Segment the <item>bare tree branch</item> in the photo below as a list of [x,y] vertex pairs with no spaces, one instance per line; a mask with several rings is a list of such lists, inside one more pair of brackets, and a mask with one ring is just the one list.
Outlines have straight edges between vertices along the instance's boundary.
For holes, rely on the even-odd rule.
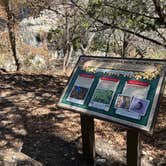
[[[90,17],[88,18],[90,18],[101,24],[102,24],[102,28],[99,29],[99,31],[111,28],[118,29],[124,32],[126,32],[134,35],[141,38],[154,43],[158,45],[162,46],[166,48],[166,44],[164,43],[162,43],[156,40],[143,35],[141,33],[135,32],[131,30],[127,29],[123,27],[120,27],[113,23],[107,23],[97,18],[96,18],[89,16],[89,15],[85,9],[80,6],[75,2],[72,0],[71,1],[72,3],[86,15]],[[155,1],[159,1],[157,0],[152,0]],[[157,19],[156,17],[155,19]]]
[[150,38],[139,33],[131,31],[131,30],[123,28],[113,24],[106,23],[101,20],[97,19],[99,20],[95,20],[102,24],[108,28],[113,28],[118,29],[125,32],[132,34],[146,40],[154,43],[158,45],[162,46],[166,48],[166,44],[164,44],[160,42]]
[[119,10],[125,12],[129,14],[141,16],[151,19],[155,19],[156,20],[157,19],[158,21],[159,17],[155,17],[143,14],[139,13],[134,11],[135,12],[131,11],[130,11],[126,9],[114,6],[110,3],[110,2],[106,1],[104,2],[105,6],[111,7],[111,8]]
[[163,22],[163,24],[166,24],[166,13],[165,15],[164,10],[161,6],[161,4],[160,0],[153,0],[153,1],[155,8],[156,12],[160,18],[161,22]]

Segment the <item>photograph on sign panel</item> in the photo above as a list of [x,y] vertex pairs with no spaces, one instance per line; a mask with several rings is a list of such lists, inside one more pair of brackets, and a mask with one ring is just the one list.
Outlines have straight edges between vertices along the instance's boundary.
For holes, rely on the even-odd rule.
[[126,125],[130,127],[138,128],[145,131],[150,131],[153,127],[153,122],[156,117],[155,115],[160,95],[161,94],[165,76],[166,65],[165,61],[152,60],[147,60],[112,58],[95,57],[83,56],[79,60],[67,87],[66,87],[64,92],[61,98],[59,103],[62,107],[71,109],[76,111],[80,113],[86,113],[92,116],[115,122]]
[[86,98],[90,88],[92,84],[94,79],[94,75],[84,74],[80,74],[77,78],[69,95],[67,99],[67,101],[68,101],[79,104],[84,104],[84,102]]
[[84,87],[78,86],[74,86],[72,91],[70,95],[71,98],[74,98],[80,100],[84,100],[87,94],[89,89]]
[[127,96],[119,94],[116,101],[115,106],[115,108],[120,109],[122,109],[129,110],[129,109],[131,102],[132,97],[131,96]]
[[93,96],[89,104],[90,107],[92,107],[107,111],[109,111],[109,110],[111,103],[112,100],[117,87],[119,83],[119,79],[115,78],[107,77],[101,77],[94,92]]
[[113,92],[114,91],[110,90],[96,89],[92,100],[95,102],[97,102],[105,104],[109,104],[113,94]]
[[119,94],[116,101],[115,106],[116,110],[115,113],[119,115],[134,119],[140,120],[141,118],[140,114],[136,112],[132,111],[129,110],[131,105],[132,97],[130,96],[121,95]]
[[146,112],[150,102],[149,100],[146,100],[135,97],[133,97],[133,99],[131,103],[131,105],[129,109],[131,111],[133,111],[138,113],[142,116],[145,116]]

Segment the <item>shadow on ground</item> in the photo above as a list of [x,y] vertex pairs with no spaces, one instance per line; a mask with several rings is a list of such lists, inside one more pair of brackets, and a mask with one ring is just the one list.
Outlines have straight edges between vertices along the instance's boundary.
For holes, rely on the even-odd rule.
[[[14,151],[19,151],[42,163],[45,166],[87,166],[86,162],[83,158],[80,143],[81,145],[80,123],[79,114],[73,113],[66,110],[59,109],[56,104],[58,101],[64,87],[67,81],[67,77],[60,76],[56,77],[49,75],[39,75],[5,74],[0,74],[0,148],[1,154],[0,161],[4,159],[2,155],[4,150],[10,149]],[[144,144],[144,148],[148,148],[152,149],[154,148],[159,151],[164,151],[166,145],[162,142],[166,137],[166,125],[159,123],[165,121],[166,114],[165,109],[166,98],[163,98],[155,132],[154,137],[147,136],[143,138]],[[111,133],[117,132],[124,137],[121,133],[121,130],[116,130],[114,125],[103,122],[101,126],[101,130],[96,129],[98,135],[103,129],[101,136],[105,139],[109,141],[110,137],[106,138],[104,135],[111,135]],[[110,161],[107,157],[106,162],[102,163],[104,166],[108,165],[121,166],[125,164],[117,159],[111,158]],[[159,163],[161,158],[164,158],[164,153],[161,152],[154,155],[152,161],[155,163]],[[17,165],[25,165],[26,161],[19,161]],[[117,138],[113,138],[114,143]],[[121,146],[120,143],[116,146]],[[98,156],[99,158],[103,156]]]

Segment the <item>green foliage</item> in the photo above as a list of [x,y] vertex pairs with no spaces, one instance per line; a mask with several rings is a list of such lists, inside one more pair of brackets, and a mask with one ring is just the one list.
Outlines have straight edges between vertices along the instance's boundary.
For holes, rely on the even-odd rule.
[[107,45],[105,36],[101,33],[97,33],[95,37],[94,38],[92,47],[91,45],[91,50],[94,51],[99,50],[105,52],[106,50]]
[[84,30],[88,30],[90,27],[90,25],[88,21],[87,20],[83,20],[81,24],[81,26]]
[[78,35],[78,37],[73,39],[72,41],[73,47],[73,48],[76,52],[80,47],[81,43],[81,39]]
[[109,104],[113,93],[113,92],[114,91],[110,90],[96,89],[93,97],[93,101],[102,103],[107,104]]
[[65,29],[64,31],[63,27],[59,26],[61,27],[54,28],[56,29],[51,29],[49,30],[47,38],[48,42],[49,45],[53,45],[55,49],[60,50],[64,48],[65,46],[65,39],[66,41],[65,37],[66,33],[65,35]]
[[[86,46],[87,40],[87,35],[86,35],[88,31],[91,26],[89,22],[84,16],[79,13],[75,13],[77,14],[72,17],[67,19],[70,19],[70,23],[68,24],[69,28],[69,32],[68,33],[69,37],[69,41],[68,42],[73,45],[73,48],[76,52],[79,48],[80,50],[81,44]],[[51,29],[49,30],[47,40],[48,38],[49,43],[53,44],[57,49],[64,49],[66,46],[67,39],[66,28],[66,23],[64,22],[63,24],[58,27],[54,29]]]
[[48,39],[50,43],[51,41],[51,43],[56,41],[64,34],[64,30],[62,28],[58,27],[55,29],[51,29],[49,30],[47,39]]
[[[107,28],[114,29],[112,28],[118,29],[125,32],[130,33],[137,36],[163,46],[166,47],[165,43],[163,42],[166,38],[161,35],[162,34],[161,29],[165,28],[166,23],[165,20],[166,14],[165,5],[166,5],[164,1],[159,1],[159,7],[152,1],[154,0],[146,0],[148,1],[142,0],[116,0],[118,1],[112,0],[107,1],[105,0],[89,0],[85,9],[90,18],[92,18],[93,18],[94,24],[92,25],[94,30],[97,31],[101,31],[101,29],[109,29]],[[158,33],[158,38],[154,38],[145,34],[147,32],[153,32]],[[144,32],[143,36],[142,32]],[[162,39],[165,38],[164,40]],[[90,20],[91,23],[91,19]]]
[[92,17],[96,15],[96,13],[99,14],[102,10],[102,8],[103,0],[89,0],[89,2],[87,12],[89,15],[90,16]]

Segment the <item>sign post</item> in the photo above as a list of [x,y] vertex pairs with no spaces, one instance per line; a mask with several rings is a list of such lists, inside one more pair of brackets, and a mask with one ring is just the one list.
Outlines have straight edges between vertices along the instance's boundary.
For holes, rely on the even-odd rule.
[[81,125],[82,139],[82,143],[84,158],[86,159],[87,163],[88,164],[92,164],[94,163],[95,153],[95,143],[94,126],[94,118],[90,116],[86,115],[81,115]]
[[58,104],[61,107],[77,112],[81,114],[81,124],[82,134],[83,152],[88,161],[93,161],[95,153],[94,146],[95,143],[94,138],[94,118],[96,118],[112,122],[119,124],[123,127],[127,127],[127,162],[129,166],[140,166],[140,132],[143,131],[152,134],[156,118],[157,118],[157,108],[164,85],[166,69],[166,61],[162,60],[154,60],[148,59],[144,60],[136,59],[128,59],[101,57],[81,56],[63,93]]
[[141,146],[140,133],[138,131],[128,130],[127,133],[127,165],[130,166],[140,166],[141,164],[140,156],[141,150]]

